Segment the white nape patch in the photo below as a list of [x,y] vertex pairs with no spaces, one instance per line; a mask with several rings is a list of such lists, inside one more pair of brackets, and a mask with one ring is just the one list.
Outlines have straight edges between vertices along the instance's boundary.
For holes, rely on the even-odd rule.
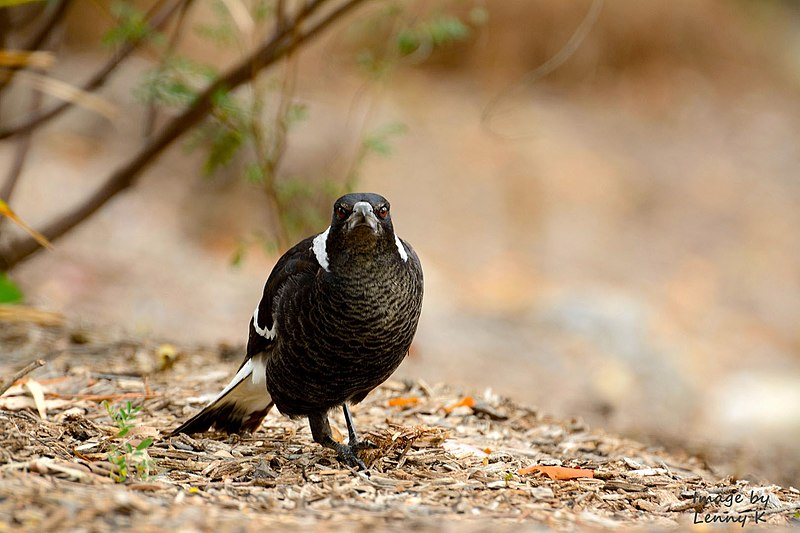
[[311,248],[314,253],[317,260],[321,267],[328,272],[329,262],[326,246],[326,243],[330,228],[329,226],[325,231],[314,238],[312,248]]
[[276,327],[277,329],[277,322],[273,322],[273,327],[269,329],[265,327],[263,328],[259,326],[259,322],[258,317],[259,307],[257,306],[254,312],[253,317],[253,322],[254,328],[258,334],[267,339],[270,340],[275,338],[277,334]]
[[406,262],[408,261],[408,254],[400,238],[396,235],[395,236],[396,245],[397,247],[400,255],[403,261]]

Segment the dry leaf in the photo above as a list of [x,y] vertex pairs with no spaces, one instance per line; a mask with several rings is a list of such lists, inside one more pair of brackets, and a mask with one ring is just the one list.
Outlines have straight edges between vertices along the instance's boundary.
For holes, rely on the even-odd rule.
[[453,439],[447,439],[442,444],[442,446],[447,452],[452,454],[457,457],[477,457],[485,460],[492,451],[487,448],[482,449],[475,446],[457,441]]
[[402,397],[400,398],[393,398],[388,400],[388,406],[393,407],[406,407],[416,405],[420,401],[418,397]]
[[114,120],[118,114],[117,107],[108,101],[94,94],[57,79],[29,71],[14,71],[14,79],[26,83],[36,89],[52,96],[100,114],[109,120]]
[[43,389],[40,383],[33,379],[28,378],[25,382],[24,386],[28,389],[32,396],[38,412],[43,421],[47,419],[47,412]]
[[51,67],[55,61],[55,57],[53,53],[44,51],[34,51],[12,50],[0,50],[0,66],[5,67],[33,68],[46,69]]
[[537,465],[520,469],[517,473],[520,475],[528,474],[534,472],[541,472],[553,480],[568,480],[578,478],[594,478],[593,470],[563,467],[557,466],[543,466]]
[[[16,304],[11,305],[7,304],[0,304],[0,322],[28,322],[47,327],[58,327],[64,325],[64,319],[63,315],[59,313]],[[5,214],[2,205],[0,205],[0,215]]]
[[174,345],[170,344],[162,344],[157,348],[158,366],[158,370],[161,371],[167,370],[173,367],[176,360],[178,352]]
[[30,226],[19,217],[10,207],[6,202],[0,199],[0,214],[10,219],[28,233],[41,245],[52,250],[52,246],[46,237]]
[[450,413],[459,407],[474,407],[475,401],[473,397],[470,396],[466,396],[461,400],[444,408],[444,411],[449,414]]

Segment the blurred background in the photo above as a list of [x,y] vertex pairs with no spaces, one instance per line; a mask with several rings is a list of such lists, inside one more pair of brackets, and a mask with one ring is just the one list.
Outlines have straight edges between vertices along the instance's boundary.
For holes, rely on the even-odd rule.
[[[264,186],[272,177],[251,166],[247,148],[210,162],[207,139],[184,136],[146,170],[139,181],[45,251],[17,264],[8,273],[31,304],[64,313],[69,322],[113,333],[193,344],[242,344],[265,278],[286,244],[326,228],[331,204],[340,189],[375,190],[391,200],[396,231],[417,248],[426,272],[426,306],[412,353],[397,375],[509,396],[558,416],[582,418],[593,426],[701,455],[725,472],[797,486],[800,481],[800,38],[800,4],[787,0],[734,1],[630,0],[554,2],[539,0],[364,2],[260,79],[265,124],[276,124],[268,110],[281,105],[296,118],[280,140],[275,195]],[[10,206],[35,228],[80,202],[141,146],[146,135],[178,113],[168,109],[154,117],[141,92],[165,44],[155,43],[126,59],[96,94],[115,107],[112,119],[78,106],[34,131]],[[122,18],[115,3],[100,17],[97,4],[75,1],[51,43],[55,59],[46,74],[76,85],[90,77],[115,49],[101,43]],[[176,55],[223,70],[241,59],[243,46],[212,32],[244,2],[198,2],[184,13],[186,30],[173,46]],[[7,127],[30,112],[31,88],[21,81],[2,94],[0,126]],[[0,142],[0,168],[11,168],[21,143],[14,135]],[[7,222],[0,231],[5,243],[22,234]],[[243,99],[260,88],[252,85],[240,89]],[[22,6],[39,17],[42,6]]]

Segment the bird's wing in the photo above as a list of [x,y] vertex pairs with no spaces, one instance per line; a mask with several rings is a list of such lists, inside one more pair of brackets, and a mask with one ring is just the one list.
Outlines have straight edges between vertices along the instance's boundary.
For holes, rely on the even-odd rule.
[[266,387],[266,363],[279,332],[276,327],[273,312],[277,298],[281,298],[283,287],[296,276],[315,275],[321,267],[312,249],[313,236],[302,241],[288,251],[278,260],[266,282],[261,300],[250,322],[250,331],[246,356],[235,377],[205,408],[170,433],[173,434],[202,432],[212,426],[229,433],[236,433],[244,429],[254,432],[274,404]]
[[312,250],[313,237],[309,237],[288,250],[278,261],[271,272],[265,284],[262,297],[256,309],[250,322],[250,329],[246,355],[243,365],[253,357],[268,351],[279,334],[274,318],[273,313],[277,299],[281,297],[282,291],[288,281],[297,276],[306,275],[315,275],[321,267]]

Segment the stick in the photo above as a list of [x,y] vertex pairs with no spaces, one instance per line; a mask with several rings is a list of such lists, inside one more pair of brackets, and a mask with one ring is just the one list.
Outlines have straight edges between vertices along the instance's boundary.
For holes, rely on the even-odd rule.
[[37,359],[27,365],[22,369],[14,374],[9,380],[0,385],[0,397],[17,381],[31,372],[44,365],[45,361],[41,359]]

